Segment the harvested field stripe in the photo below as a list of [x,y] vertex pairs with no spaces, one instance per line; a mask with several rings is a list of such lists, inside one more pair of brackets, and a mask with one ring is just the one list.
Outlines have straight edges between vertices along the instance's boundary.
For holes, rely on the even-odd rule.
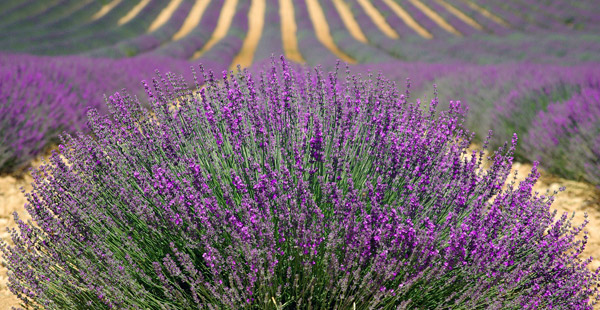
[[295,21],[294,8],[292,0],[279,0],[279,10],[281,25],[281,31],[283,47],[284,52],[287,59],[300,63],[304,63],[305,61],[300,52],[298,48],[297,33],[297,25]]
[[417,22],[413,19],[411,15],[402,8],[399,4],[392,0],[383,0],[398,17],[403,20],[405,24],[416,32],[421,36],[428,39],[432,39],[433,35],[429,31],[424,28]]
[[323,11],[320,5],[317,0],[306,0],[306,3],[310,18],[312,22],[315,34],[318,40],[334,54],[342,60],[348,63],[353,64],[358,62],[350,56],[346,54],[338,48],[333,39]]
[[161,12],[152,23],[148,29],[147,31],[148,33],[153,31],[159,28],[163,25],[169,20],[183,0],[171,0],[171,1]]
[[111,11],[114,7],[118,5],[122,0],[113,0],[113,1],[103,6],[102,7],[99,11],[92,16],[91,20],[93,21],[97,20],[101,18]]
[[142,0],[127,13],[126,15],[119,19],[118,24],[119,26],[124,24],[130,21],[138,15],[145,6],[146,8],[147,4],[152,0]]
[[223,38],[225,37],[231,25],[234,16],[236,11],[236,7],[238,3],[238,0],[225,0],[225,2],[220,13],[218,22],[216,27],[211,37],[207,43],[203,46],[201,50],[195,52],[192,57],[192,60],[196,59],[200,57],[207,51],[211,48]]
[[385,18],[373,5],[369,0],[358,0],[358,2],[369,17],[382,32],[388,37],[394,39],[399,39],[398,33],[386,22]]
[[424,4],[419,0],[409,0],[412,4],[420,10],[432,20],[442,28],[448,32],[455,34],[457,36],[464,36],[460,32],[442,18],[441,16]]
[[447,2],[443,0],[436,0],[436,1],[452,14],[467,24],[478,30],[483,31],[484,29],[482,26],[473,19],[462,12]]
[[173,35],[172,40],[175,41],[186,36],[188,34],[199,24],[203,15],[211,0],[197,0],[196,2],[190,11],[183,24],[179,30]]
[[471,8],[476,11],[477,11],[482,15],[505,27],[510,28],[512,28],[510,24],[505,21],[500,17],[492,13],[486,9],[473,2],[469,0],[460,0],[465,3]]
[[261,38],[263,31],[266,7],[266,0],[252,0],[250,8],[248,12],[248,31],[244,40],[241,50],[234,58],[230,66],[230,70],[235,69],[238,64],[243,68],[249,67],[252,63],[257,46]]
[[334,4],[344,24],[349,32],[353,37],[359,41],[364,43],[368,43],[368,40],[365,35],[362,31],[359,25],[356,21],[353,15],[351,10],[346,3],[342,0],[333,0],[333,4]]

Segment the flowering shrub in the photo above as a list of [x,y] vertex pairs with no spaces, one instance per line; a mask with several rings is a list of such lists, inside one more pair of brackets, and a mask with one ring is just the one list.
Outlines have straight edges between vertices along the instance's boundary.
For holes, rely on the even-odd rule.
[[525,139],[525,152],[531,160],[543,160],[550,171],[554,173],[576,179],[583,178],[592,183],[600,186],[600,88],[584,88],[581,93],[566,101],[553,103],[548,106],[546,111],[540,111],[531,126]]
[[483,151],[466,154],[471,136],[463,127],[464,111],[459,103],[451,103],[448,111],[436,112],[437,99],[425,110],[383,77],[338,76],[337,70],[326,76],[318,70],[293,71],[282,58],[280,70],[274,65],[257,79],[246,71],[219,79],[208,73],[206,88],[191,90],[172,75],[153,80],[153,89],[144,83],[152,105],[151,114],[127,93],[116,93],[109,98],[109,116],[91,110],[88,115],[93,136],[65,136],[61,149],[50,157],[49,163],[33,173],[35,182],[26,207],[36,224],[17,220],[21,231],[12,233],[15,246],[1,246],[9,271],[9,286],[27,306],[54,309],[129,309],[254,308],[259,309],[310,308],[323,309],[410,308],[590,309],[597,300],[598,273],[586,269],[587,262],[577,258],[586,244],[575,239],[584,226],[572,227],[566,214],[556,220],[549,210],[553,198],[530,192],[538,176],[535,167],[525,181],[502,188],[509,173],[516,140],[495,152],[489,169],[483,168]]

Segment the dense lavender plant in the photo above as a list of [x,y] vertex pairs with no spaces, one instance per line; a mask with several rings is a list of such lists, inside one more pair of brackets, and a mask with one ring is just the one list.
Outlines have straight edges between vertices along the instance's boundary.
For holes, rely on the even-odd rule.
[[405,309],[590,309],[597,300],[598,273],[586,270],[587,262],[578,258],[586,243],[574,239],[584,226],[572,227],[566,214],[556,221],[549,210],[553,198],[530,192],[538,176],[535,167],[525,182],[502,189],[510,170],[516,139],[493,155],[490,168],[484,169],[483,151],[466,154],[471,136],[462,126],[465,112],[459,103],[452,103],[448,111],[436,113],[437,99],[425,110],[383,77],[338,76],[337,70],[325,76],[320,70],[293,71],[283,59],[280,70],[274,65],[257,79],[246,71],[219,79],[207,73],[205,87],[192,90],[171,75],[153,80],[153,89],[144,83],[153,107],[147,112],[133,96],[118,92],[109,98],[110,115],[104,116],[93,110],[88,115],[93,136],[64,137],[64,143],[34,175],[35,182],[26,207],[36,224],[17,219],[21,232],[12,231],[14,246],[1,246],[9,271],[9,287],[29,308],[67,309],[192,309],[201,308],[310,309]]

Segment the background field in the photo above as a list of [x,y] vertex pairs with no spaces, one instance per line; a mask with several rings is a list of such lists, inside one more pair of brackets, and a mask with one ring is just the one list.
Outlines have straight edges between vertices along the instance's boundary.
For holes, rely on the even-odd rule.
[[[524,178],[533,161],[540,160],[544,175],[537,188],[541,191],[567,186],[567,191],[559,195],[554,207],[561,211],[577,211],[576,222],[582,222],[584,211],[590,214],[588,247],[585,254],[600,258],[600,86],[600,6],[595,0],[177,0],[5,0],[0,2],[0,226],[15,227],[11,212],[23,213],[24,197],[19,188],[30,188],[31,177],[25,168],[39,164],[41,156],[57,145],[60,132],[86,132],[86,110],[93,107],[105,112],[104,97],[124,88],[142,99],[144,91],[140,80],[151,80],[155,71],[181,73],[193,87],[192,65],[199,72],[199,64],[221,77],[223,70],[236,70],[236,64],[256,72],[281,55],[296,63],[333,69],[337,59],[349,64],[351,71],[365,75],[381,73],[403,85],[409,80],[414,97],[426,104],[432,97],[435,83],[442,103],[447,105],[450,100],[460,100],[470,108],[466,126],[476,133],[475,141],[482,141],[493,128],[492,147],[500,146],[516,132],[520,139],[516,168]],[[7,273],[4,267],[0,273],[0,309],[8,309],[17,302],[6,288]],[[594,260],[589,268],[600,268],[600,261]],[[2,231],[1,237],[8,241],[9,234]]]

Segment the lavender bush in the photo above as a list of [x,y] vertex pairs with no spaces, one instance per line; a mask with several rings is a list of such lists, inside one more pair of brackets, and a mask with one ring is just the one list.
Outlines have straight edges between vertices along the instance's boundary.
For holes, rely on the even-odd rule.
[[597,301],[598,272],[590,272],[578,257],[586,243],[575,239],[585,226],[572,227],[566,214],[557,219],[548,211],[553,199],[530,191],[538,176],[535,167],[525,181],[502,188],[510,170],[516,140],[495,152],[489,169],[483,168],[483,152],[465,153],[472,135],[462,127],[465,112],[459,103],[452,103],[448,111],[436,112],[437,99],[425,110],[383,77],[338,76],[337,70],[325,76],[320,70],[292,70],[282,58],[280,70],[274,65],[256,79],[247,71],[218,79],[208,72],[205,88],[193,90],[172,75],[158,76],[146,89],[153,108],[147,112],[136,99],[123,92],[110,96],[107,117],[91,110],[88,114],[92,135],[64,136],[64,143],[34,175],[35,182],[26,207],[35,223],[18,220],[20,230],[11,232],[15,246],[1,246],[9,271],[9,286],[27,308],[67,309],[224,309],[256,308],[379,309],[590,309]]

